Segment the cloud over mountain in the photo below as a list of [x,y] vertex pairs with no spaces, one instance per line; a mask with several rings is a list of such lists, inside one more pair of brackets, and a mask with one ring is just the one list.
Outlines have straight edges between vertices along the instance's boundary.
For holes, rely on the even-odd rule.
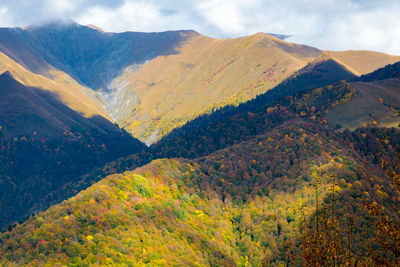
[[216,37],[235,37],[252,34],[256,32],[271,32],[289,34],[293,35],[290,41],[309,44],[325,49],[363,49],[376,50],[394,54],[400,54],[400,2],[393,0],[384,1],[336,0],[315,1],[305,0],[300,1],[290,0],[286,1],[266,0],[206,0],[201,2],[192,0],[185,1],[173,0],[162,1],[120,0],[115,1],[73,0],[69,1],[63,0],[14,1],[0,0],[0,26],[23,26],[27,24],[35,24],[57,19],[72,19],[83,24],[94,24],[108,31],[161,31],[173,29],[193,29],[204,34]]

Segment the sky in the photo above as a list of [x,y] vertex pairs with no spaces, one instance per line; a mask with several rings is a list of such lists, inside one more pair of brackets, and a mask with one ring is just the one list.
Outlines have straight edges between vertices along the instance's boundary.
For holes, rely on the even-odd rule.
[[128,31],[137,31],[154,32],[170,30],[192,29],[202,34],[217,38],[232,38],[262,32],[292,35],[287,41],[309,45],[323,49],[332,50],[365,49],[400,55],[400,0],[394,0],[157,0],[22,0],[0,0],[0,27],[11,27],[41,24],[56,20],[73,20],[83,25],[93,24],[107,31],[117,32]]

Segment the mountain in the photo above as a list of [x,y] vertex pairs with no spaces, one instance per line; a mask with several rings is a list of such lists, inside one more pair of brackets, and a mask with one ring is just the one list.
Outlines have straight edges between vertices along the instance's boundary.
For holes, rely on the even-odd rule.
[[206,155],[215,151],[251,138],[257,135],[287,119],[287,113],[283,107],[281,114],[279,105],[275,106],[276,102],[286,98],[294,97],[304,91],[334,84],[340,88],[340,81],[348,79],[352,80],[357,77],[332,59],[323,58],[314,61],[295,73],[286,80],[274,88],[252,100],[242,104],[237,107],[229,106],[221,109],[209,115],[204,115],[175,130],[155,144],[150,147],[154,154],[160,157],[187,157],[191,158]]
[[347,128],[353,130],[364,125],[371,124],[375,125],[379,124],[380,127],[397,127],[400,122],[399,116],[400,114],[399,98],[400,76],[400,62],[393,64],[389,64],[371,73],[363,75],[350,84],[356,89],[356,97],[346,104],[333,108],[328,114],[328,123],[331,127],[335,127],[339,130],[343,130]]
[[108,109],[118,123],[134,136],[148,144],[158,140],[175,128],[182,125],[200,115],[210,113],[220,107],[242,103],[254,98],[279,84],[295,72],[311,62],[321,57],[327,57],[346,67],[349,71],[358,76],[366,71],[372,71],[389,63],[399,61],[400,57],[390,56],[382,53],[350,51],[343,55],[338,52],[325,52],[309,47],[288,43],[263,33],[259,33],[251,36],[235,39],[218,40],[199,35],[194,36],[181,44],[176,54],[157,57],[139,68],[126,69],[123,74],[112,80],[110,89],[119,101],[123,98],[124,106],[119,105],[110,99]]
[[371,73],[361,76],[359,80],[365,82],[370,82],[387,79],[394,78],[400,78],[400,62],[398,62],[394,64],[390,64]]
[[[59,204],[0,235],[2,264],[75,264],[79,265],[98,264],[135,264],[164,265],[173,262],[179,265],[193,264],[227,266],[243,265],[262,266],[276,266],[290,260],[285,252],[289,242],[295,246],[302,240],[299,228],[306,219],[311,221],[315,214],[315,198],[329,201],[336,193],[335,212],[345,218],[353,216],[354,235],[351,241],[353,247],[358,249],[364,237],[363,226],[371,223],[363,208],[363,196],[389,207],[399,204],[390,186],[391,181],[374,161],[375,149],[382,151],[377,140],[385,136],[391,136],[386,145],[395,145],[400,136],[400,131],[375,131],[365,128],[351,134],[334,134],[325,124],[323,116],[335,102],[345,103],[349,101],[349,93],[355,93],[349,86],[343,85],[324,90],[319,88],[305,91],[290,99],[281,99],[269,105],[271,111],[252,115],[248,113],[249,122],[241,125],[251,129],[256,117],[263,116],[264,123],[271,125],[251,138],[210,154],[190,160],[184,159],[161,159],[135,170],[109,176],[74,197]],[[300,255],[296,249],[290,253]],[[364,257],[360,249],[355,252]],[[229,133],[221,132],[227,139]]]
[[[343,82],[342,80],[354,81],[358,78],[344,66],[329,58],[324,57],[316,60],[294,74],[279,85],[254,99],[237,107],[227,107],[208,115],[202,116],[173,131],[150,148],[158,157],[187,157],[191,158],[204,155],[225,147],[248,139],[270,127],[287,119],[285,109],[280,113],[276,114],[282,108],[278,105],[273,107],[274,103],[278,102],[286,97],[289,99],[309,89],[316,89],[325,95],[334,94],[335,98],[332,103],[328,103],[327,109],[323,116],[331,130],[343,131],[348,128],[352,130],[367,125],[394,127],[399,125],[398,109],[399,79],[392,78],[375,82]],[[309,114],[314,112],[309,110],[315,103],[307,103],[304,113]],[[336,97],[344,97],[345,103]],[[269,109],[270,117],[265,112]],[[340,96],[339,91],[345,95]],[[295,108],[297,113],[299,108]],[[202,136],[201,140],[197,136]]]
[[369,83],[367,82],[354,82],[349,84],[356,89],[356,96],[347,103],[333,108],[327,115],[328,123],[331,127],[343,130],[347,128],[353,130],[366,124],[377,125],[384,127],[397,127],[400,123],[400,108],[399,104],[400,98],[400,79],[393,78],[395,79],[387,79]]
[[82,91],[78,85],[65,87],[43,76],[30,72],[0,52],[0,71],[4,71],[0,76],[0,132],[1,154],[0,163],[1,167],[0,176],[0,229],[18,220],[22,220],[31,213],[41,210],[70,196],[77,192],[64,187],[71,183],[76,183],[74,188],[79,190],[80,177],[91,170],[119,157],[145,149],[144,145],[131,137],[101,114],[105,111]]
[[20,30],[16,28],[0,28],[0,52],[5,55],[6,55],[14,61],[33,72],[39,74],[46,75],[48,70],[52,67],[26,43],[22,37],[18,34]]
[[[123,157],[101,168],[97,168],[80,178],[80,182],[76,185],[72,184],[68,185],[72,191],[76,191],[85,186],[90,186],[94,181],[98,181],[110,174],[113,174],[127,170],[132,170],[141,165],[154,159],[166,157],[178,157],[193,158],[207,155],[218,150],[222,149],[239,142],[248,140],[259,134],[264,133],[267,129],[271,129],[278,122],[283,118],[276,118],[276,112],[265,114],[265,110],[269,108],[271,104],[290,95],[295,95],[305,90],[312,88],[316,88],[346,79],[355,79],[356,77],[342,66],[331,60],[322,59],[324,60],[316,60],[297,72],[290,78],[275,88],[249,102],[242,104],[237,107],[230,106],[217,111],[209,115],[204,115],[182,127],[175,130],[156,144],[152,145],[147,152],[131,155],[125,158]],[[265,123],[268,121],[267,115],[275,122],[271,125]],[[202,136],[201,140],[197,136]]]
[[[87,95],[90,95],[92,90],[84,87],[66,73],[53,67],[36,52],[20,35],[22,29],[16,28],[0,28],[0,54],[1,58],[0,63],[0,71],[3,72],[8,70],[23,83],[29,86],[44,87],[48,90],[53,90],[54,82],[58,84],[58,91],[62,86],[63,96],[69,98],[68,103],[77,106],[79,102],[79,111],[87,112],[88,106],[96,111],[90,110],[90,116],[96,113],[105,117],[110,118],[107,112],[96,98],[89,99]],[[71,99],[71,94],[67,91],[72,91],[77,98]],[[86,102],[83,105],[82,101]]]
[[[143,144],[131,137],[112,122],[112,118],[102,105],[102,100],[93,89],[84,85],[92,77],[90,85],[97,90],[93,83],[100,84],[125,64],[148,59],[155,50],[159,53],[171,53],[173,48],[167,48],[167,42],[173,43],[181,37],[180,33],[150,34],[141,33],[105,34],[93,29],[75,24],[53,24],[41,27],[15,28],[11,29],[5,28],[0,29],[0,65],[1,83],[0,125],[1,133],[1,167],[0,229],[18,220],[22,220],[32,213],[42,210],[76,193],[90,185],[93,181],[84,180],[83,176],[95,168],[101,167],[108,162],[146,149]],[[98,43],[97,47],[87,46]]]
[[348,67],[354,70],[354,73],[359,76],[367,74],[384,67],[389,64],[392,64],[400,61],[400,57],[378,52],[362,50],[350,50],[348,51],[325,51],[325,54],[334,58],[339,62]]
[[183,40],[197,33],[190,31],[182,31],[158,33],[139,33],[135,32],[115,33],[106,33],[92,27],[88,27],[77,24],[73,22],[65,23],[54,23],[36,27],[37,26],[30,27],[24,30],[19,29],[18,34],[32,49],[52,66],[67,73],[80,82],[94,90],[106,89],[110,81],[122,72],[123,69],[133,64],[141,64],[148,60],[160,55],[167,55],[173,53],[175,48]]
[[251,99],[273,87],[320,55],[321,51],[310,47],[287,43],[279,39],[263,33],[259,33],[255,35],[242,38],[219,40],[199,35],[192,38],[181,45],[177,53],[164,57],[158,57],[147,63],[137,70],[126,70],[122,76],[116,78],[111,85],[113,90],[128,90],[134,97],[122,114],[118,115],[117,122],[134,135],[148,144],[152,143],[169,132],[174,128],[183,124],[201,114],[209,113],[218,108],[228,105],[241,103]]
[[[397,245],[399,240],[400,162],[397,156],[400,152],[398,64],[390,65],[400,57],[367,51],[332,52],[290,43],[265,33],[234,39],[213,39],[189,30],[158,33],[107,33],[93,26],[82,26],[75,23],[57,23],[25,28],[0,29],[0,229],[0,265],[77,265],[124,265],[277,266],[336,265],[395,266],[400,258]],[[148,147],[117,126],[114,122],[147,143]]]
[[64,105],[58,100],[58,96],[53,93],[40,88],[28,87],[20,83],[7,71],[0,75],[0,92],[1,96],[0,111],[0,122],[4,136],[9,139],[16,138],[23,136],[27,137],[44,138],[52,139],[63,136],[65,129],[76,128],[86,128],[104,133],[111,132],[121,132],[117,127],[101,116],[88,119]]
[[107,112],[102,108],[100,104],[88,96],[85,92],[82,86],[77,83],[73,80],[68,80],[68,76],[55,70],[50,70],[50,72],[53,75],[51,79],[38,74],[32,73],[19,64],[0,52],[0,73],[8,72],[20,82],[26,86],[39,88],[52,94],[57,95],[60,99],[64,103],[73,110],[82,114],[86,117],[102,116],[108,119],[109,117]]
[[[97,106],[102,106],[118,125],[148,145],[154,143],[174,129],[203,114],[208,114],[221,107],[240,104],[254,98],[279,84],[295,72],[315,60],[329,58],[335,61],[357,76],[400,60],[400,57],[368,51],[347,51],[341,52],[323,51],[310,47],[286,42],[274,36],[263,33],[236,39],[216,39],[207,37],[192,31],[171,31],[159,33],[139,33],[135,32],[107,33],[93,26],[83,26],[73,22],[62,22],[24,28],[5,29],[1,31],[5,38],[0,43],[1,51],[31,71],[68,85],[75,81],[89,88],[82,88],[93,100]],[[28,56],[20,57],[21,52]]]

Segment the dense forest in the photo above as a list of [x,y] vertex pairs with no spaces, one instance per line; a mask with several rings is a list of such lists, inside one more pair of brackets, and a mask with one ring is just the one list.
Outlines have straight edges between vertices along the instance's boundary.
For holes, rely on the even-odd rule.
[[0,220],[0,228],[6,227],[17,220],[22,221],[29,215],[35,212],[43,210],[54,204],[74,195],[87,186],[81,183],[81,177],[90,171],[122,156],[145,149],[144,145],[133,139],[126,133],[104,133],[86,129],[65,129],[64,137],[55,139],[35,138],[35,136],[21,136],[11,139],[4,137],[0,129],[0,143],[1,147],[0,166],[0,201],[1,205]]
[[[299,246],[302,238],[312,238],[300,232],[301,227],[312,227],[312,217],[321,202],[329,203],[334,198],[334,213],[341,222],[352,216],[352,253],[360,257],[364,255],[362,242],[371,241],[375,233],[368,225],[374,223],[375,217],[363,208],[365,198],[383,209],[394,221],[399,219],[396,209],[399,204],[399,195],[381,167],[371,161],[374,150],[380,147],[378,142],[370,148],[364,147],[362,156],[354,149],[352,140],[374,137],[374,132],[360,129],[360,133],[349,135],[346,139],[333,135],[323,125],[308,121],[286,122],[266,134],[194,160],[176,159],[157,160],[137,170],[112,175],[68,200],[15,226],[1,235],[3,263],[13,262],[17,264],[66,263],[79,266],[90,264],[146,264],[155,265],[173,262],[179,264],[222,265],[277,265],[286,261],[302,262],[303,258]],[[385,143],[394,150],[392,142],[399,138],[400,134],[397,130],[394,138]],[[363,148],[363,141],[359,142],[359,149]],[[386,253],[378,247],[379,253]],[[345,222],[338,227],[346,227]]]
[[[396,128],[380,128],[377,124],[364,125],[353,131],[348,130],[340,131],[328,127],[325,115],[336,106],[349,102],[358,93],[351,83],[319,74],[315,65],[294,75],[286,84],[237,107],[226,107],[208,116],[203,116],[176,130],[149,149],[109,163],[86,173],[80,185],[84,187],[106,177],[69,199],[10,227],[0,235],[0,263],[6,265],[57,265],[85,266],[120,265],[132,266],[141,265],[155,266],[168,264],[202,266],[280,266],[284,265],[307,266],[397,266],[400,262],[399,206],[400,202],[399,177],[400,130]],[[67,190],[78,193],[78,187],[71,183]],[[314,83],[308,86],[306,77],[313,77]],[[135,168],[151,161],[146,166]],[[336,62],[328,62],[331,67]]]

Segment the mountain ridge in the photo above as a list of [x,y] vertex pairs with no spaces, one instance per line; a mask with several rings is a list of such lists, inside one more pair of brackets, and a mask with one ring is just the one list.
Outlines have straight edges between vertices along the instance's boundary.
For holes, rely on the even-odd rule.
[[107,112],[92,99],[87,96],[84,92],[83,87],[67,76],[63,73],[56,70],[48,70],[48,74],[53,76],[53,79],[50,79],[45,76],[33,73],[23,67],[1,52],[0,53],[0,72],[7,70],[22,83],[27,86],[31,86],[36,87],[59,94],[62,100],[73,109],[86,115],[86,116],[99,115],[109,118]]
[[[33,26],[23,29],[18,28],[4,31],[11,31],[28,53],[39,57],[37,62],[44,62],[41,70],[48,78],[67,84],[77,82],[89,86],[83,91],[108,113],[107,117],[129,132],[135,137],[150,145],[175,128],[182,125],[199,114],[209,113],[216,109],[231,104],[236,105],[252,99],[277,85],[299,69],[321,56],[329,57],[343,65],[357,76],[376,69],[394,61],[400,61],[400,57],[369,51],[325,51],[302,45],[289,43],[272,35],[261,33],[234,39],[217,39],[205,36],[193,31],[170,31],[159,33],[141,33],[133,32],[113,33],[103,32],[93,27],[82,26],[72,21],[60,23],[50,23],[39,26]],[[5,53],[10,44],[0,41],[0,46]],[[202,60],[196,59],[201,54]],[[194,78],[193,72],[199,74]],[[25,66],[31,64],[26,61]]]
[[[39,138],[51,138],[63,136],[64,129],[79,126],[84,128],[84,126],[94,129],[104,133],[110,131],[118,132],[121,130],[104,118],[100,119],[88,119],[83,123],[82,117],[74,115],[72,110],[68,110],[59,106],[63,105],[57,100],[57,96],[52,96],[51,92],[42,91],[38,88],[28,87],[17,81],[10,71],[0,74],[0,85],[2,96],[3,108],[7,109],[1,113],[2,121],[2,131],[9,138],[20,136],[33,137],[33,132]],[[10,117],[15,118],[15,123],[22,123],[18,126],[14,124],[11,128],[7,127],[7,121]],[[33,119],[25,119],[21,121],[17,118],[21,116],[24,117],[29,116]],[[10,101],[14,103],[15,107],[9,107]],[[31,120],[34,122],[31,127],[27,127]],[[39,120],[43,122],[43,125],[38,125]],[[19,131],[14,133],[13,129]],[[55,127],[49,126],[54,125]]]

